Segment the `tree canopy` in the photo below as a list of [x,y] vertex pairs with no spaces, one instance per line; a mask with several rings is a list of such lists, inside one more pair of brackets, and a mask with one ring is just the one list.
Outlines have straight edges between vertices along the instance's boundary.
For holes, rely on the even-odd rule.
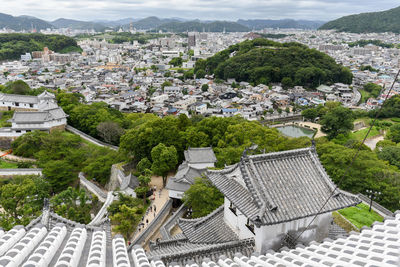
[[284,81],[286,87],[292,85],[301,85],[314,88],[321,84],[328,84],[339,82],[351,84],[352,80],[352,75],[349,69],[337,64],[334,59],[323,53],[298,43],[286,43],[282,44],[265,39],[255,39],[251,41],[248,40],[230,47],[205,60],[197,60],[195,67],[194,72],[204,71],[207,74],[215,74],[215,77],[221,79],[235,78],[236,81],[244,81],[256,84],[261,84],[278,83]]
[[183,200],[186,206],[192,208],[192,217],[195,218],[206,216],[224,203],[224,195],[214,186],[211,183],[208,179],[199,177],[195,179],[195,182],[184,194]]

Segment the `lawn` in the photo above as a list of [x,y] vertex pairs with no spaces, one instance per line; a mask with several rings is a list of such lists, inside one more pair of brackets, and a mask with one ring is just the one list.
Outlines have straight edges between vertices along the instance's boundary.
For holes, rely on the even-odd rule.
[[[363,140],[369,129],[370,128],[366,128],[364,129],[350,133],[350,135],[351,139],[355,139],[361,141]],[[375,127],[373,127],[367,138],[369,138],[380,135],[380,134],[379,130]]]
[[382,222],[383,221],[383,217],[379,215],[379,214],[372,210],[369,213],[369,206],[365,204],[362,203],[354,207],[350,207],[345,209],[339,210],[339,213],[342,215],[357,227],[360,229],[364,226],[368,226],[369,227],[371,226],[373,222],[378,221]]
[[2,160],[0,160],[0,169],[11,169],[18,168],[18,167],[17,163],[9,162]]

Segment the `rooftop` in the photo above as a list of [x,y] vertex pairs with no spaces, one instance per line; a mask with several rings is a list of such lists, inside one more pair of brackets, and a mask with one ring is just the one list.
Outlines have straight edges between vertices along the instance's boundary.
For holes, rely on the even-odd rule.
[[[335,187],[319,160],[314,147],[300,149],[250,156],[244,155],[239,163],[221,170],[210,170],[205,174],[217,188],[248,218],[256,225],[268,225],[281,223],[328,212],[359,204],[360,200],[355,196],[341,191]],[[334,195],[320,211],[322,205],[335,190]]]

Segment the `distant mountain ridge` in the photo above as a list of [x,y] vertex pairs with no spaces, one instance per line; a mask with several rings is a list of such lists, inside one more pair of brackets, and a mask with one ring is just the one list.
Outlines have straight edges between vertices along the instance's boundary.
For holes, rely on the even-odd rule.
[[33,28],[39,31],[40,30],[50,28],[54,28],[54,26],[47,22],[43,20],[34,17],[28,16],[23,16],[15,17],[7,14],[1,13],[0,14],[0,28],[6,28],[18,31],[26,30],[27,31],[32,30],[32,27]]
[[139,30],[159,30],[176,32],[195,31],[223,32],[224,28],[226,32],[246,32],[255,29],[257,30],[265,28],[287,28],[316,29],[324,23],[320,21],[294,20],[289,19],[279,20],[245,20],[231,21],[209,20],[189,20],[177,17],[169,18],[159,18],[155,16],[146,17],[141,19],[127,18],[116,20],[107,20],[85,21],[62,18],[49,22],[30,16],[24,16],[14,17],[10,15],[0,13],[0,28],[7,28],[19,31],[23,30],[28,31],[34,28],[39,31],[40,30],[50,28],[68,28],[80,30],[88,30],[103,31],[107,28],[117,30],[121,27],[126,30],[130,28],[131,22],[133,27]]
[[67,28],[83,30],[89,30],[93,29],[96,31],[104,31],[106,27],[105,25],[99,23],[83,21],[68,19],[62,18],[57,19],[57,20],[50,22],[54,27],[59,28]]
[[236,22],[247,27],[251,29],[260,30],[266,28],[272,28],[276,29],[278,28],[285,29],[289,28],[300,29],[317,29],[326,22],[315,20],[317,21],[305,20],[282,19],[280,20],[258,19],[250,20],[244,20],[240,19]]
[[400,33],[400,5],[399,7],[384,11],[378,12],[364,13],[353,15],[343,17],[329,22],[321,26],[319,29],[324,30],[330,30],[330,29],[344,32],[361,33],[383,32],[387,32]]

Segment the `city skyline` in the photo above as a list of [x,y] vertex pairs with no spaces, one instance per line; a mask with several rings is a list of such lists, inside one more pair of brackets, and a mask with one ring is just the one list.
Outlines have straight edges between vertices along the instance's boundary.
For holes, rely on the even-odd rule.
[[216,20],[261,19],[299,19],[329,21],[347,15],[360,13],[381,11],[397,7],[399,3],[393,0],[382,0],[377,8],[376,1],[368,0],[352,0],[348,1],[342,0],[272,0],[267,2],[256,0],[228,2],[227,0],[214,1],[206,0],[171,1],[161,0],[135,1],[119,0],[114,1],[106,0],[85,0],[81,1],[73,0],[44,0],[39,2],[31,0],[22,0],[8,1],[0,0],[0,3],[4,2],[2,6],[2,13],[6,13],[14,16],[27,15],[50,21],[60,18],[64,18],[88,21],[99,20],[116,20],[124,18],[144,18],[150,16],[155,16],[165,18],[177,17],[185,19]]

